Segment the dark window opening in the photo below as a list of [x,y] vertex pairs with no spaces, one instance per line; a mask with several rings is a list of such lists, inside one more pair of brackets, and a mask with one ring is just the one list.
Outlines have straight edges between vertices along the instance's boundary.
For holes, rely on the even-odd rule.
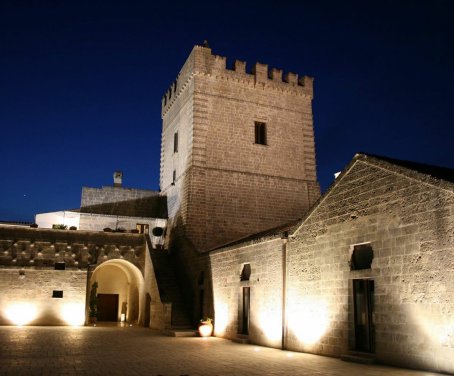
[[162,236],[164,232],[164,229],[161,227],[154,227],[152,230],[152,235],[158,237]]
[[176,180],[176,170],[173,170],[172,185],[174,185]]
[[66,264],[65,266],[65,262],[55,262],[54,267],[55,270],[65,270]]
[[178,132],[175,132],[174,135],[174,153],[177,153],[178,151]]
[[355,270],[370,269],[373,259],[373,250],[370,244],[366,244],[354,245],[354,247],[350,262],[350,269]]
[[267,144],[266,131],[266,124],[262,122],[255,122],[255,143],[258,144],[266,145]]
[[242,281],[249,281],[251,273],[251,268],[250,264],[244,264],[241,274],[240,279]]
[[63,290],[53,290],[52,297],[53,298],[63,298]]
[[205,279],[205,275],[204,271],[201,271],[199,275],[198,281],[198,285],[200,286],[204,284]]

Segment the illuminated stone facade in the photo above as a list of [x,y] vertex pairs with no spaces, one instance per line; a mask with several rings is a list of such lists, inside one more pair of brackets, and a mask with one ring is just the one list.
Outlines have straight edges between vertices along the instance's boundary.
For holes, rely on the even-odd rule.
[[269,69],[267,65],[258,63],[246,70],[246,62],[236,60],[230,70],[225,57],[214,55],[209,47],[195,46],[176,79],[162,99],[162,116],[163,120],[160,175],[161,194],[167,197],[169,222],[168,230],[169,248],[177,260],[183,288],[191,303],[194,323],[204,316],[213,314],[209,260],[204,252],[237,239],[300,218],[319,197],[320,191],[316,176],[316,168],[312,110],[313,78],[292,73],[283,74],[281,69]]
[[[431,167],[358,154],[328,191],[297,226],[279,229],[212,252],[211,256],[216,326],[216,335],[234,338],[241,332],[242,287],[250,285],[249,339],[254,343],[331,356],[349,356],[351,349],[374,354],[377,360],[385,363],[454,373],[454,304],[454,241],[454,175],[452,170]],[[366,249],[372,250],[371,265],[361,265],[355,257]],[[250,264],[251,270],[249,281],[241,281],[240,274],[244,264]]]
[[[142,324],[158,329],[163,329],[168,323],[160,297],[153,266],[150,257],[151,239],[148,243],[144,234],[111,233],[64,230],[38,229],[19,227],[0,227],[0,289],[2,293],[0,297],[0,325],[10,324],[33,325],[80,325],[86,321],[86,309],[87,285],[91,286],[94,281],[99,280],[99,293],[119,295],[118,320],[122,314],[122,303],[126,303],[125,310],[125,321]],[[116,275],[116,280],[108,279],[112,274]],[[59,265],[64,270],[58,270]]]
[[160,187],[163,195],[167,196],[170,227],[182,232],[187,241],[192,244],[197,252],[203,252],[244,236],[296,219],[318,199],[320,193],[316,172],[312,108],[313,78],[289,73],[284,76],[281,69],[268,69],[268,65],[257,63],[252,68],[252,73],[246,72],[246,62],[235,61],[233,69],[228,69],[225,57],[214,55],[209,47],[195,46],[174,82],[164,96],[162,103],[163,130],[162,135]]

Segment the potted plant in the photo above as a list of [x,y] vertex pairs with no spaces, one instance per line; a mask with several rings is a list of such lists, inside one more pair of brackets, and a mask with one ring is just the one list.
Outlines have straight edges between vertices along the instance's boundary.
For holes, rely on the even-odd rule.
[[213,321],[211,318],[207,317],[205,318],[200,320],[198,327],[198,332],[201,337],[208,337],[212,335],[213,331]]
[[67,225],[61,224],[53,224],[52,227],[54,229],[58,229],[65,230],[67,229]]
[[95,281],[91,286],[89,302],[89,317],[90,323],[94,326],[96,326],[97,318],[97,306],[98,300],[97,293],[98,283]]

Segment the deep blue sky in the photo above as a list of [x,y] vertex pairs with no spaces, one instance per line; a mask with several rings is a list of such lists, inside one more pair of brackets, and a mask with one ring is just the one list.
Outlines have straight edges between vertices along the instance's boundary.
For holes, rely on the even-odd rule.
[[175,77],[194,45],[207,38],[215,54],[248,61],[250,67],[257,61],[279,68],[315,77],[314,120],[319,180],[324,191],[332,181],[334,172],[341,170],[358,151],[450,167],[454,167],[453,118],[454,92],[454,1],[422,1],[212,1],[208,3],[192,1],[33,1],[1,0],[0,5],[0,144],[1,151],[0,219],[32,221],[35,213],[79,207],[81,186],[99,187],[112,184],[112,172],[117,169],[124,171],[124,186],[158,189],[161,127],[160,111],[161,97]]

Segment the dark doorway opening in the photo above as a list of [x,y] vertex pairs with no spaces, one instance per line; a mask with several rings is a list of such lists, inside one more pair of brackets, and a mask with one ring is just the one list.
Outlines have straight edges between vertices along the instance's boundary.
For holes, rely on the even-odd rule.
[[355,334],[355,346],[357,351],[370,352],[375,352],[375,331],[373,319],[374,305],[374,281],[370,279],[357,279],[353,281],[354,306]]
[[250,287],[243,287],[242,290],[242,303],[239,328],[240,330],[240,334],[247,335],[249,334],[250,312]]
[[98,294],[98,305],[97,303],[98,311],[98,321],[107,321],[114,322],[118,321],[118,308],[119,294]]

